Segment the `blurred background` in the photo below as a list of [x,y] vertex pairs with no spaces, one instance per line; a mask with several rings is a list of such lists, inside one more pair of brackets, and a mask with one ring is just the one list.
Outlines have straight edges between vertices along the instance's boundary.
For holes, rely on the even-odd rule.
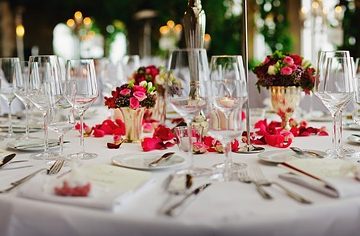
[[[127,54],[139,54],[142,58],[153,57],[163,59],[169,50],[178,47],[184,47],[184,40],[182,22],[183,16],[188,0],[47,0],[0,0],[0,57],[18,56],[26,59],[29,55],[44,54],[56,54],[66,59],[71,58],[98,58],[107,57],[114,63]],[[264,56],[277,49],[289,52],[297,53],[314,62],[318,51],[322,50],[343,49],[350,50],[353,57],[360,57],[360,26],[360,0],[248,0],[249,34],[249,54],[252,64],[262,60]],[[202,5],[206,13],[206,30],[205,43],[209,56],[216,54],[241,54],[242,24],[242,0],[203,0]]]

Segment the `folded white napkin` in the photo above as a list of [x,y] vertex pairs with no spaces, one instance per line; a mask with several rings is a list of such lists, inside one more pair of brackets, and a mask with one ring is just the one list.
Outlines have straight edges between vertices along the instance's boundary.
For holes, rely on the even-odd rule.
[[279,177],[281,178],[301,185],[312,189],[336,198],[343,198],[360,196],[360,181],[355,178],[356,171],[358,167],[354,164],[350,162],[339,159],[299,159],[291,161],[279,165],[290,171],[292,173],[280,174]]
[[117,167],[109,165],[93,165],[81,167],[76,171],[83,173],[82,174],[91,184],[91,191],[88,197],[79,197],[61,196],[55,195],[54,190],[55,186],[60,186],[66,175],[59,179],[55,177],[46,176],[46,179],[44,176],[38,175],[30,181],[19,190],[18,195],[22,197],[38,200],[86,207],[107,210],[112,210],[114,205],[123,201],[129,197],[135,192],[139,191],[146,183],[150,182],[151,174],[147,172],[140,171]]

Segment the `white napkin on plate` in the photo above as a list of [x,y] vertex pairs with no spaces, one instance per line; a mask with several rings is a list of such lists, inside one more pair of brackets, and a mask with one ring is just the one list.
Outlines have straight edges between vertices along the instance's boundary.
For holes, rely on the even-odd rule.
[[47,176],[45,179],[44,176],[38,175],[21,188],[17,194],[22,197],[38,200],[59,203],[86,207],[107,210],[112,210],[114,205],[123,201],[129,197],[147,183],[150,182],[151,174],[146,172],[117,167],[109,165],[93,165],[89,166],[80,167],[77,171],[81,172],[91,184],[92,188],[89,197],[67,197],[54,195],[54,186],[59,186],[59,182],[63,181],[66,176],[59,178]]
[[358,166],[353,163],[339,159],[297,159],[278,165],[290,171],[292,173],[280,174],[279,177],[281,178],[301,185],[312,189],[336,198],[343,198],[360,196],[360,181],[355,178],[355,176]]

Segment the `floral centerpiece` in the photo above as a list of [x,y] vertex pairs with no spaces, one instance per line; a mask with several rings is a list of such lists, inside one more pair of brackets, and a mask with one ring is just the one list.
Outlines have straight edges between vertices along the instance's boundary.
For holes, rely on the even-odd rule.
[[126,134],[125,134],[127,142],[135,142],[140,140],[143,116],[146,108],[148,109],[155,106],[156,98],[156,90],[152,82],[142,81],[138,83],[134,80],[130,80],[128,83],[116,88],[112,93],[112,97],[105,97],[105,104],[108,108],[113,109],[118,109],[121,111],[123,122],[124,120],[125,126]]
[[165,94],[165,86],[169,87],[170,91],[176,93],[181,87],[180,83],[173,75],[168,73],[164,67],[157,67],[153,65],[150,65],[146,67],[141,67],[136,70],[129,79],[135,81],[135,84],[139,84],[146,80],[147,83],[151,83],[155,86],[157,94],[156,102],[153,108],[147,111],[145,115],[145,119],[151,120],[155,120],[162,124],[166,123],[165,122],[166,111]]
[[258,80],[256,84],[259,90],[263,87],[270,88],[271,98],[273,108],[281,118],[282,122],[282,127],[286,129],[290,129],[289,120],[300,101],[300,93],[302,89],[308,95],[313,88],[315,83],[315,70],[309,61],[305,60],[300,56],[295,54],[288,54],[277,51],[270,55],[266,56],[264,61],[254,68],[254,72],[257,76]]

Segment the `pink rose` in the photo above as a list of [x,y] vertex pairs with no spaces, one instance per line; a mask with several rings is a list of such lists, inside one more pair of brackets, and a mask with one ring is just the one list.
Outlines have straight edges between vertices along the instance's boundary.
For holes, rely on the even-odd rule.
[[294,61],[292,57],[288,56],[286,56],[283,60],[284,63],[288,65],[293,65],[294,63]]
[[265,65],[266,64],[269,62],[270,62],[269,56],[266,56],[263,62],[261,63]]
[[136,109],[140,107],[140,103],[138,99],[134,97],[131,97],[130,100],[130,108],[135,110]]
[[281,69],[280,71],[281,75],[291,75],[293,72],[294,71],[290,68],[292,67],[286,66],[282,68]]
[[131,92],[131,90],[126,88],[127,89],[123,89],[120,91],[120,95],[125,96],[129,95]]
[[138,91],[146,93],[146,88],[142,86],[138,85],[134,85],[134,90],[135,92]]
[[139,100],[140,102],[147,98],[146,93],[141,91],[135,91],[133,94],[133,96]]

